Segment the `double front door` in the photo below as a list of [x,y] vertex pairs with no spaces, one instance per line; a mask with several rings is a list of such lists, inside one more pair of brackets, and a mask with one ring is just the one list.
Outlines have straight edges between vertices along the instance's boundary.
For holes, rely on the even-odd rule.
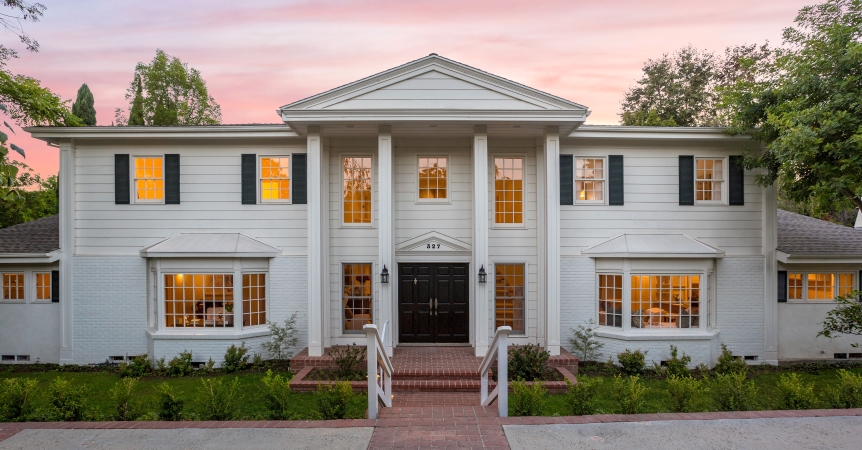
[[468,263],[400,263],[398,275],[399,329],[399,343],[469,343],[469,280]]

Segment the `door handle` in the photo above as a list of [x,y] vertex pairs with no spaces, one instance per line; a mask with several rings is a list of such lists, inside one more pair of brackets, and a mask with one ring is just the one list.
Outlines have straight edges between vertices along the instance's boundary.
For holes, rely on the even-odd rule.
[[429,310],[429,315],[433,315],[434,312],[433,299],[429,298],[429,306],[428,304]]
[[435,298],[435,306],[434,304],[435,316],[439,315],[438,314],[439,308],[438,299]]

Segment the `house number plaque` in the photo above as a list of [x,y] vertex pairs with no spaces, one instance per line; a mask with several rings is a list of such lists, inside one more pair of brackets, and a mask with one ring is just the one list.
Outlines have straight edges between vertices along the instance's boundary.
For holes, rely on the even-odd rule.
[[435,243],[431,242],[433,243],[427,243],[426,245],[426,249],[439,249],[441,248],[441,244],[439,243]]

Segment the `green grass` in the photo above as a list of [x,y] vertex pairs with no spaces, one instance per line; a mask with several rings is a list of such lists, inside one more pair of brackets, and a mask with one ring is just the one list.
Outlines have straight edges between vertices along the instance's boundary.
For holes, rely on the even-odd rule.
[[[264,373],[242,373],[234,375],[193,376],[180,378],[148,377],[141,378],[136,390],[140,399],[144,401],[146,411],[156,413],[158,394],[156,387],[163,382],[169,383],[185,401],[185,411],[193,417],[199,411],[197,403],[197,391],[201,384],[201,379],[219,377],[231,382],[236,377],[239,381],[241,401],[239,403],[238,419],[269,419],[269,414],[265,401],[262,380]],[[97,420],[109,420],[114,412],[114,405],[109,392],[120,379],[119,374],[110,372],[63,373],[51,372],[7,373],[0,372],[0,380],[8,378],[28,378],[35,379],[39,382],[35,399],[36,408],[47,405],[47,388],[51,381],[59,377],[70,380],[75,384],[85,386],[87,390],[87,406]],[[293,397],[297,418],[308,419],[317,419],[317,402],[314,393],[302,393],[294,392]],[[348,418],[364,418],[367,406],[366,393],[357,393],[350,405]]]

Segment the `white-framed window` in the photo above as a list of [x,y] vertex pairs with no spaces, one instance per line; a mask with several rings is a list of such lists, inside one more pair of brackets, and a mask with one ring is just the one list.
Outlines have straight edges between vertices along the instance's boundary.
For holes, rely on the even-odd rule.
[[137,156],[133,158],[134,160],[134,176],[133,183],[134,199],[135,203],[163,203],[165,191],[164,186],[164,156]]
[[838,296],[845,296],[854,290],[856,285],[855,272],[833,272],[819,271],[813,272],[795,271],[788,271],[788,301],[805,301],[826,302],[833,301]]
[[34,301],[44,302],[48,302],[52,301],[52,272],[34,272],[35,294]]
[[623,308],[623,275],[619,274],[599,274],[599,317],[598,324],[604,326],[622,328]]
[[606,182],[607,166],[605,157],[575,157],[575,203],[605,203],[606,195]]
[[342,263],[342,299],[344,319],[343,324],[343,333],[363,333],[363,325],[373,324],[373,279],[371,263]]
[[291,203],[291,159],[287,154],[282,156],[259,156],[258,160],[259,168],[259,201],[262,203]]
[[18,301],[22,302],[26,300],[25,278],[25,272],[7,272],[2,274],[2,300],[7,301]]
[[699,157],[695,159],[695,193],[697,202],[714,203],[721,203],[725,202],[727,197],[725,180],[727,163],[725,158],[703,158]]
[[418,156],[417,201],[421,203],[447,203],[449,200],[449,187],[448,178],[449,172],[447,156]]
[[523,226],[525,222],[524,213],[524,201],[525,157],[496,156],[494,160],[494,187],[495,217],[494,222],[496,226]]
[[169,328],[234,328],[234,273],[164,273],[164,284],[165,326]]
[[266,273],[243,273],[243,326],[246,327],[260,325],[266,325],[267,321],[266,292]]
[[342,161],[342,210],[343,214],[342,223],[346,225],[371,225],[373,208],[372,197],[373,188],[372,179],[373,166],[371,156],[343,156]]
[[525,334],[526,312],[526,287],[525,264],[497,263],[495,267],[495,329],[501,326],[510,326],[515,334]]

